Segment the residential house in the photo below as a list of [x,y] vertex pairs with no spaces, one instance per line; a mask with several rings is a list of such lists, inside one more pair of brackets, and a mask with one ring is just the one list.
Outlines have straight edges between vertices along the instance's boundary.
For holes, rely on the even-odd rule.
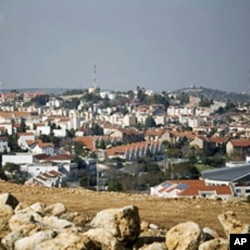
[[161,113],[163,114],[157,114],[153,116],[155,117],[153,117],[157,126],[159,125],[161,126],[165,126],[167,123],[167,118],[165,113]]
[[20,148],[22,148],[24,150],[28,148],[27,141],[34,141],[35,139],[35,137],[34,133],[30,132],[27,132],[23,133],[18,133],[18,140],[17,142]]
[[123,123],[122,123],[124,127],[126,127],[135,126],[137,123],[136,115],[134,114],[128,113],[130,114],[126,114],[123,118]]
[[161,142],[159,141],[152,142],[154,141],[150,142],[140,142],[128,144],[120,146],[114,147],[109,148],[106,150],[108,159],[109,158],[118,158],[116,157],[129,161],[135,161],[148,155],[157,160],[163,152],[163,147]]
[[197,147],[201,149],[207,150],[213,147],[213,145],[210,141],[209,138],[208,138],[204,136],[198,135],[189,143],[190,147]]
[[5,166],[7,162],[8,163],[13,163],[18,165],[25,164],[32,164],[33,162],[33,156],[32,154],[24,153],[17,153],[15,154],[7,154],[2,155],[2,166]]
[[137,142],[142,140],[143,138],[142,134],[140,134],[138,130],[134,128],[117,128],[119,129],[114,129],[112,134],[110,135],[113,137],[120,137],[123,142],[126,143]]
[[174,144],[182,140],[186,140],[185,139],[189,140],[193,140],[197,135],[195,132],[191,131],[181,131],[173,130],[169,130],[165,132],[164,132],[162,136],[161,137],[161,141],[167,141],[172,144]]
[[144,134],[144,139],[147,141],[156,141],[160,140],[161,136],[164,134],[165,130],[161,128],[150,128],[146,130]]
[[152,187],[150,189],[150,194],[153,196],[157,196],[167,198],[186,198],[191,197],[191,198],[195,197],[200,198],[219,198],[227,200],[231,199],[233,196],[233,191],[230,186],[212,186],[206,185],[205,181],[203,180],[167,180],[160,184]]
[[34,177],[31,178],[25,182],[25,185],[32,186],[37,186],[54,187],[65,187],[66,185],[66,176],[63,174],[59,172],[54,170],[50,170],[42,173],[40,173]]
[[240,157],[244,158],[248,155],[250,154],[250,139],[231,139],[233,140],[229,140],[226,145],[226,152],[228,156],[236,155]]
[[210,143],[211,141],[214,145],[215,144],[216,147],[221,148],[225,147],[227,142],[228,142],[229,138],[225,137],[221,137],[214,136],[210,137]]
[[36,136],[40,136],[42,134],[46,135],[50,135],[51,131],[51,127],[47,125],[46,125],[43,123],[37,123],[39,124],[35,124],[36,129],[35,130],[35,134]]
[[195,116],[190,116],[192,117],[188,117],[188,126],[192,128],[196,128],[201,126],[204,125],[204,120],[203,118],[198,116],[199,117]]
[[34,154],[40,154],[44,153],[48,155],[54,155],[55,148],[53,143],[45,143],[40,140],[35,140],[37,141],[32,142],[27,146],[29,146],[29,150]]

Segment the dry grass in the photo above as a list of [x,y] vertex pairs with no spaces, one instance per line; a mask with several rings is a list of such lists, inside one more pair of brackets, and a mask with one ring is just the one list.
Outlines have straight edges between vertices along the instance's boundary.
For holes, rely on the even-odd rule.
[[191,221],[196,222],[203,227],[208,226],[216,230],[220,235],[224,236],[224,233],[220,224],[217,218],[218,214],[223,213],[229,210],[234,211],[242,222],[250,224],[250,203],[234,202],[228,202],[211,200],[189,199],[183,199],[179,200],[175,199],[164,199],[143,195],[108,192],[95,192],[79,188],[61,189],[37,187],[31,187],[12,184],[4,182],[0,182],[0,193],[11,192],[21,203],[25,203],[29,205],[39,201],[48,205],[58,202],[62,202],[70,212],[76,211],[87,217],[92,217],[99,211],[103,209],[121,207],[127,205],[135,205],[139,207],[140,215],[142,219],[168,229],[180,222]]

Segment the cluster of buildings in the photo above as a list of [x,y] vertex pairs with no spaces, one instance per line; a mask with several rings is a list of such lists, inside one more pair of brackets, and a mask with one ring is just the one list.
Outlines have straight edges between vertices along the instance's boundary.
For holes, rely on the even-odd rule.
[[157,196],[167,198],[179,198],[177,197],[188,198],[192,197],[201,198],[219,198],[225,200],[229,200],[235,197],[246,197],[250,195],[250,162],[245,162],[247,163],[211,170],[203,171],[199,180],[168,180],[155,186],[150,188],[150,195]]
[[[62,147],[57,147],[51,142],[45,142],[39,139],[40,135],[54,136],[60,138],[66,138],[68,131],[74,131],[74,141],[82,143],[87,150],[95,153],[99,160],[118,158],[131,162],[135,161],[147,155],[153,156],[152,160],[161,160],[165,155],[164,142],[174,144],[183,139],[187,140],[190,147],[196,147],[203,150],[219,147],[225,147],[227,157],[237,156],[242,159],[250,153],[250,112],[244,109],[240,112],[220,115],[215,112],[220,108],[225,108],[226,103],[214,101],[209,107],[199,107],[200,98],[190,96],[189,103],[180,105],[173,97],[167,109],[161,104],[144,105],[130,99],[126,105],[127,113],[118,112],[116,106],[103,107],[100,102],[88,104],[81,100],[75,109],[69,109],[63,108],[63,98],[52,95],[44,106],[24,105],[33,98],[43,95],[43,93],[22,93],[21,99],[19,93],[4,93],[1,97],[0,126],[0,151],[3,155],[2,166],[7,163],[19,164],[22,171],[26,173],[27,185],[65,186],[68,179],[73,181],[82,174],[73,161],[74,150],[66,150]],[[249,189],[239,189],[239,182],[235,183],[236,179],[243,178],[245,186],[249,185],[249,169],[244,166],[242,171],[247,175],[237,176],[232,175],[233,168],[218,169],[219,172],[202,173],[203,180],[196,181],[167,181],[151,189],[152,194],[166,197],[179,196],[185,196],[193,191],[192,195],[208,196],[221,194],[226,197],[237,194],[246,195]],[[12,135],[16,135],[16,142],[23,153],[9,154],[11,150],[8,139]],[[148,117],[152,117],[157,127],[140,130],[136,128],[138,124],[144,125]],[[107,91],[98,93],[112,100],[116,98],[116,93]],[[96,124],[102,128],[103,135],[95,135],[91,129]],[[96,161],[86,159],[85,165],[92,170],[96,168]],[[25,122],[25,132],[19,132],[23,122]],[[216,181],[216,176],[223,177]],[[125,92],[123,97],[129,97]],[[153,95],[152,91],[147,95]],[[105,145],[104,149],[101,145]]]

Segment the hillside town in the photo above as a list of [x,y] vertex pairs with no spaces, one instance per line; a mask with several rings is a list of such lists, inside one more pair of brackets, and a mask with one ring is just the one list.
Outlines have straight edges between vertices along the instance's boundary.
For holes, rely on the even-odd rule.
[[1,159],[0,178],[4,180],[30,186],[36,185],[50,187],[73,187],[80,186],[99,191],[112,191],[143,192],[162,197],[204,197],[219,198],[228,200],[237,197],[246,197],[250,195],[250,115],[249,104],[214,100],[205,96],[198,97],[184,92],[176,93],[170,93],[163,91],[159,93],[137,86],[135,90],[124,91],[103,90],[95,86],[85,89],[70,89],[58,94],[42,92],[23,92],[15,90],[1,92],[0,125],[0,147]]

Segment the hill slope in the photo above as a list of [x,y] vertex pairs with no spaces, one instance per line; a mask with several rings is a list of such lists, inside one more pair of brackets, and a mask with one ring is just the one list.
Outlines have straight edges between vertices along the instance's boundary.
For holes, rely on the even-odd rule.
[[250,204],[237,202],[229,202],[210,200],[188,199],[176,200],[178,199],[162,199],[145,195],[103,192],[95,192],[79,188],[71,189],[53,189],[41,187],[31,187],[12,184],[0,181],[0,192],[3,193],[9,192],[15,196],[21,203],[25,203],[29,205],[39,201],[47,205],[58,202],[62,202],[70,212],[76,211],[89,218],[94,216],[100,210],[108,208],[117,208],[132,204],[138,206],[141,219],[168,229],[180,222],[194,221],[203,226],[208,226],[216,230],[219,234],[224,236],[223,230],[217,218],[218,214],[231,210],[235,212],[241,221],[250,224]]

